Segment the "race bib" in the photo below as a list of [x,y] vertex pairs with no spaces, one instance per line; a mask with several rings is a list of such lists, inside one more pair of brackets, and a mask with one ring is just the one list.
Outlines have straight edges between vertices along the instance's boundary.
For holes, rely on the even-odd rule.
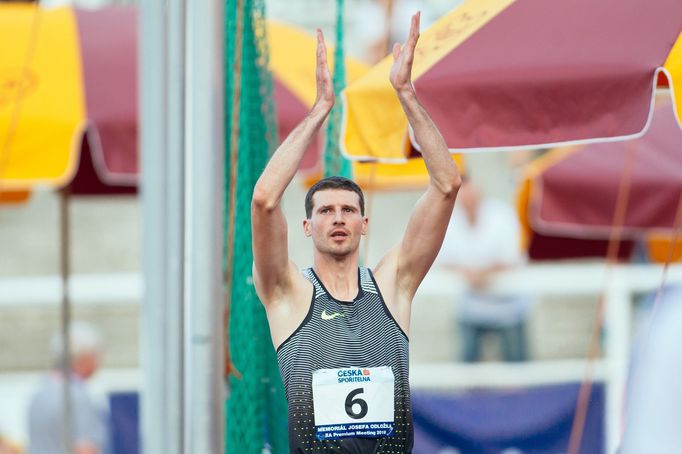
[[394,376],[390,366],[367,368],[356,367],[314,370],[312,380],[316,435],[319,440],[327,440],[351,437],[379,438],[393,435],[394,427]]

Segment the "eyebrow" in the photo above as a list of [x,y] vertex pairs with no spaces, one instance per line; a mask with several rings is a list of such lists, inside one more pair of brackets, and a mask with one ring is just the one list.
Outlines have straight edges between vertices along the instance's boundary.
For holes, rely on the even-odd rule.
[[[342,206],[341,204],[341,208],[349,208],[355,211],[357,211],[360,209],[356,206],[347,204],[343,204]],[[317,207],[317,211],[320,211],[324,209],[330,209],[334,207],[334,205],[332,204],[326,204],[328,205],[323,205],[318,208]]]

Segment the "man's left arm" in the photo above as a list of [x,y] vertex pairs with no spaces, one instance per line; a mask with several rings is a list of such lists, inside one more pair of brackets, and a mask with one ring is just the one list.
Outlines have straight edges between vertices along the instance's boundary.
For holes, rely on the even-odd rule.
[[390,79],[418,143],[430,177],[427,190],[414,207],[402,241],[396,251],[396,281],[400,299],[410,301],[437,256],[444,238],[461,181],[460,175],[441,134],[423,106],[419,103],[411,81],[411,71],[415,48],[419,35],[419,13],[412,18],[409,37],[404,46],[395,45],[393,51],[395,61],[390,74]]

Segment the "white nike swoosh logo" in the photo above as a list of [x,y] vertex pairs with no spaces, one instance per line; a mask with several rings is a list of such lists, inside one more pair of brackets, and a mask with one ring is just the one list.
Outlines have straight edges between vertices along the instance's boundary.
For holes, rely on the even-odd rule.
[[326,313],[326,310],[323,310],[322,314],[321,312],[321,319],[326,320],[332,320],[336,318],[344,315],[343,313],[335,312],[331,314]]

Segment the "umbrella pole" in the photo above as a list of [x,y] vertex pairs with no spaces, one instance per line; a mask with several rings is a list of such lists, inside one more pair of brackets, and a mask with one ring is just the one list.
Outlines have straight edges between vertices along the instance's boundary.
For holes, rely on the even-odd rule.
[[69,214],[69,190],[68,186],[59,191],[60,208],[59,212],[60,222],[60,269],[62,289],[61,308],[61,330],[62,340],[61,363],[63,383],[64,420],[63,431],[63,440],[65,452],[69,453],[73,452],[73,408],[71,396],[71,352],[69,327],[71,315],[70,295],[68,282],[70,273]]
[[[577,454],[580,450],[582,439],[592,387],[593,365],[599,351],[600,334],[607,302],[605,292],[603,292],[597,302],[597,313],[589,345],[585,375],[580,387],[576,409],[571,429],[567,454]],[[627,143],[627,154],[623,173],[619,187],[614,214],[611,233],[607,250],[607,272],[605,288],[609,287],[612,277],[612,269],[617,262],[622,233],[622,229],[626,219],[628,205],[631,186],[632,175],[635,163],[637,149],[635,143],[631,141]],[[609,419],[607,406],[607,425],[606,429],[607,446],[609,442]]]

